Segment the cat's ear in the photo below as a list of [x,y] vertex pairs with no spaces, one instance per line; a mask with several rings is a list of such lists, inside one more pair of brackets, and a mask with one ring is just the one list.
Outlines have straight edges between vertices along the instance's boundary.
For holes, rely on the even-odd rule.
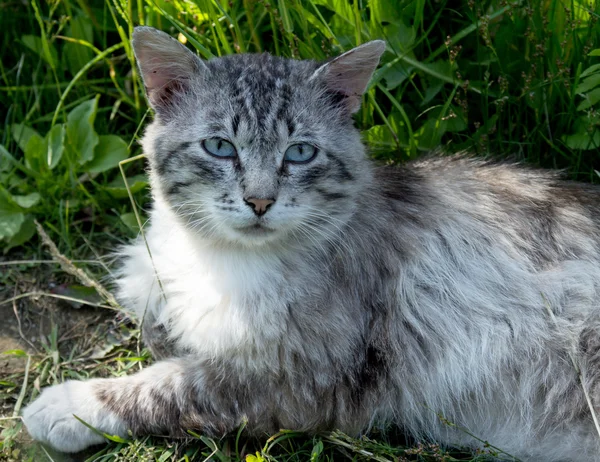
[[350,112],[353,113],[359,109],[362,95],[365,91],[369,81],[379,62],[381,56],[384,52],[386,48],[385,42],[381,40],[375,40],[359,46],[343,54],[324,64],[316,70],[312,78],[318,77],[324,79],[330,90],[345,97],[345,102]]
[[167,112],[174,104],[177,98],[187,93],[193,81],[204,73],[208,73],[208,69],[201,59],[176,40],[165,33],[151,27],[140,26],[134,29],[132,40],[133,48],[150,104],[158,113]]

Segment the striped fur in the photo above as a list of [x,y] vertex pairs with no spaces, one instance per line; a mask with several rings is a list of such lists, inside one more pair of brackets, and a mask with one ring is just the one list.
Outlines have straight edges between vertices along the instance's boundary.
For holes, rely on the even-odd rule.
[[[105,432],[182,435],[190,429],[218,436],[233,430],[244,420],[253,435],[288,428],[313,432],[337,428],[356,435],[376,425],[398,424],[415,438],[476,449],[482,445],[473,435],[527,461],[598,461],[600,445],[570,355],[575,357],[595,406],[600,404],[600,191],[596,187],[562,181],[551,173],[461,156],[429,158],[400,167],[377,167],[368,160],[350,116],[383,49],[376,41],[324,64],[287,60],[265,54],[223,57],[203,63],[162,33],[144,28],[137,30],[134,44],[156,117],[144,135],[143,147],[149,157],[155,205],[146,235],[153,260],[140,240],[126,247],[118,284],[121,301],[144,321],[144,338],[160,361],[137,374],[125,378],[69,382],[46,390],[25,412],[25,422],[34,436],[62,450],[75,451],[99,440],[70,416],[77,414]],[[315,160],[304,165],[283,162],[286,146],[300,142],[312,143],[320,150]],[[211,137],[226,138],[237,148],[237,158],[215,158],[202,151],[199,140]],[[275,199],[265,215],[257,216],[244,201],[245,196]]]

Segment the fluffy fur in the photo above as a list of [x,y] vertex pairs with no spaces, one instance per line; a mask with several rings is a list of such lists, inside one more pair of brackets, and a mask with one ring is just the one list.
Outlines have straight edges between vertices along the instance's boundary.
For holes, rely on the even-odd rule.
[[[124,249],[124,262],[118,282],[120,299],[143,320],[144,338],[160,361],[134,376],[58,385],[47,390],[24,412],[25,422],[34,437],[70,452],[99,441],[70,416],[73,412],[101,430],[119,434],[184,434],[189,429],[220,436],[248,419],[248,431],[256,434],[287,428],[311,431],[338,429],[358,435],[376,423],[396,423],[416,438],[475,448],[481,445],[469,432],[519,458],[536,461],[598,460],[600,446],[570,354],[575,357],[594,405],[600,404],[600,194],[596,187],[562,181],[550,173],[464,157],[434,157],[398,167],[378,167],[368,161],[351,117],[383,50],[382,42],[371,42],[325,64],[276,58],[267,54],[231,56],[203,62],[166,35],[148,28],[137,28],[133,43],[156,117],[144,135],[143,146],[150,161],[154,206],[146,236],[151,255],[141,239]],[[217,158],[202,150],[201,139],[226,138],[237,148],[237,158]],[[310,143],[318,148],[317,157],[304,165],[282,160],[288,145]],[[244,200],[252,197],[276,201],[259,217]],[[446,425],[439,415],[468,431]]]

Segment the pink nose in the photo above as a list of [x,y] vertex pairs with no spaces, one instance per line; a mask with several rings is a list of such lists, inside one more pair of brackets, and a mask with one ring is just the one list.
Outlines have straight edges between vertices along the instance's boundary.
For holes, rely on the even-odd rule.
[[249,199],[244,199],[245,203],[249,206],[253,208],[254,213],[258,216],[265,214],[269,208],[276,200],[270,199],[265,199],[247,198]]

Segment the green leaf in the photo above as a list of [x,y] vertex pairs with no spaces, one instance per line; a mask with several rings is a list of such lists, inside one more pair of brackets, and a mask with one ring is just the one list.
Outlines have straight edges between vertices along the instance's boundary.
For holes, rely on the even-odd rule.
[[121,215],[120,214],[120,218],[125,225],[130,229],[136,233],[140,232],[139,231],[139,228],[135,213],[131,212],[127,213],[125,213]]
[[6,189],[0,185],[0,239],[9,239],[16,235],[24,221],[25,217],[23,210],[13,198],[11,194]]
[[68,143],[74,154],[78,159],[79,164],[82,165],[92,160],[94,156],[94,149],[100,140],[94,129],[94,123],[97,110],[98,97],[82,103],[76,107],[68,114],[67,121],[67,137]]
[[591,135],[587,130],[582,130],[582,131],[569,135],[562,137],[563,142],[570,148],[576,150],[587,150],[598,149],[600,146],[600,130],[595,130]]
[[410,51],[416,38],[416,32],[414,28],[406,25],[402,20],[399,20],[391,24],[390,24],[383,29],[384,31],[385,37],[388,42],[391,49],[398,54],[404,54]]
[[56,67],[55,65],[58,61],[58,55],[56,50],[52,44],[48,43],[50,53],[50,57],[45,53],[43,47],[43,43],[41,37],[30,35],[25,35],[20,38],[24,44],[52,67]]
[[7,355],[12,355],[20,357],[24,357],[28,355],[27,354],[25,351],[18,349],[10,349],[12,350],[7,350],[2,352],[2,354]]
[[258,451],[254,454],[256,455],[248,454],[246,455],[245,462],[266,462],[265,460]]
[[3,145],[0,145],[0,172],[5,172],[10,170],[17,162],[16,160],[8,151]]
[[[124,198],[128,197],[128,195],[123,178],[120,176],[102,188],[106,191],[112,196],[116,198]],[[127,182],[132,193],[136,193],[142,190],[147,186],[148,182],[146,176],[142,174],[127,178]]]
[[25,209],[31,208],[38,203],[40,199],[40,195],[36,192],[27,195],[17,196],[13,195],[12,198],[17,205]]
[[378,25],[384,22],[390,22],[399,19],[402,8],[399,7],[398,0],[370,0],[368,3],[371,14],[371,19],[374,23],[375,29],[376,30]]
[[577,87],[575,91],[578,95],[586,92],[594,88],[600,84],[600,73],[592,75],[581,82]]
[[34,137],[42,138],[37,131],[23,124],[13,124],[11,127],[11,132],[14,140],[22,151],[25,151],[28,143],[31,138]]
[[22,245],[31,239],[36,233],[36,229],[33,217],[28,215],[22,223],[19,229],[8,241],[4,249],[5,254],[7,252],[12,248],[17,247]]
[[19,231],[22,225],[25,220],[25,215],[19,212],[6,214],[0,211],[0,239],[10,239],[14,237]]
[[600,49],[595,49],[591,51],[588,55],[589,56],[600,56]]
[[584,110],[589,108],[596,104],[600,99],[600,88],[597,88],[585,94],[585,100],[580,103],[577,107],[578,111]]
[[66,131],[64,124],[60,124],[54,126],[46,136],[47,150],[47,155],[46,164],[52,169],[57,166],[63,154]]
[[583,78],[590,74],[592,74],[600,71],[600,64],[595,64],[587,68],[581,73],[580,78]]
[[311,462],[315,462],[319,460],[319,457],[323,451],[324,447],[322,440],[319,440],[314,446],[312,450],[311,457]]
[[313,0],[313,3],[316,4],[322,5],[326,7],[337,16],[344,19],[346,21],[351,24],[354,24],[354,16],[350,2],[346,0]]
[[379,151],[388,151],[396,149],[397,145],[394,137],[386,125],[376,125],[363,132],[363,139],[368,144],[371,149]]
[[48,149],[47,140],[38,136],[32,136],[29,140],[25,149],[25,162],[26,166],[37,172],[41,172],[47,169],[46,161],[47,151]]
[[413,67],[407,65],[401,61],[398,61],[388,68],[383,68],[386,70],[380,75],[386,80],[386,86],[388,90],[392,90],[399,86],[403,82],[408,78],[409,78],[413,70]]
[[94,173],[102,172],[118,166],[119,162],[125,159],[129,156],[128,146],[126,142],[118,136],[114,135],[104,135],[99,137],[99,142],[94,151],[94,157],[92,161],[85,165],[85,170]]

